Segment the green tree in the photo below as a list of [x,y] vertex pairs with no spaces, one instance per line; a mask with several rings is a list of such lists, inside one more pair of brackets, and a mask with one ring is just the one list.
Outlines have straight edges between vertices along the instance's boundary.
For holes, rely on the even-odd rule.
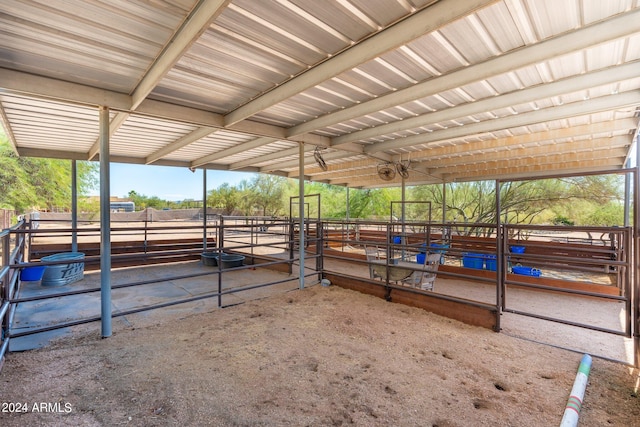
[[238,208],[244,216],[249,216],[253,215],[254,211],[254,195],[251,186],[250,182],[246,180],[242,180],[236,187],[238,191],[239,195],[239,199]]
[[[571,178],[505,182],[500,187],[500,196],[502,221],[520,224],[542,223],[545,219],[553,222],[553,218],[564,218],[565,222],[574,223],[578,225],[621,225],[623,220],[622,191],[623,176],[618,175],[604,175]],[[495,181],[479,181],[477,182],[451,183],[446,184],[446,221],[469,223],[497,223]],[[412,188],[410,194],[412,200],[428,200],[433,202],[433,221],[439,221],[442,217],[443,198],[442,185],[427,185]]]
[[128,193],[127,197],[133,202],[134,202],[136,210],[142,210],[146,209],[147,206],[146,201],[146,196],[138,194],[136,191],[132,190]]
[[386,219],[391,217],[391,201],[397,201],[401,200],[401,190],[397,188],[384,188],[380,189],[359,189],[350,192],[350,218],[368,218],[377,217],[381,219]]
[[150,196],[142,195],[133,190],[130,190],[127,196],[135,205],[136,210],[143,210],[147,208],[162,209],[169,206],[170,202],[159,198],[158,196]]
[[[30,209],[49,209],[58,208],[71,209],[71,161],[54,159],[19,157],[13,150],[4,134],[0,133],[0,205],[21,212],[25,212]],[[77,162],[77,173],[78,193],[81,196],[86,194],[96,186],[98,163]]]
[[249,192],[253,205],[259,208],[263,216],[271,216],[282,215],[284,211],[284,205],[283,200],[287,183],[287,178],[270,175],[261,174],[255,176],[250,182],[249,186],[250,190]]
[[15,210],[19,212],[25,212],[28,208],[38,204],[38,198],[36,193],[36,189],[32,184],[26,171],[21,165],[19,159],[4,140],[0,145],[0,207]]
[[223,215],[231,215],[235,210],[240,208],[242,197],[241,191],[238,188],[230,186],[228,183],[224,183],[216,189],[210,190],[207,196],[207,205],[211,207],[223,209]]

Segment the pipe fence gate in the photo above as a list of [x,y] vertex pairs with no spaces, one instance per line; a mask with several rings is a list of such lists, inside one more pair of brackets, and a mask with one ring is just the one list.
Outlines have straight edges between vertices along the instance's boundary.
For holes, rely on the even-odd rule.
[[[634,280],[633,227],[587,227],[504,225],[477,223],[442,223],[394,220],[390,222],[324,220],[324,272],[343,274],[346,280],[357,275],[385,287],[388,300],[393,289],[429,295],[437,299],[493,306],[496,313],[496,331],[502,330],[503,314],[517,315],[626,338],[633,338],[637,301],[634,297],[637,291]],[[407,289],[401,277],[393,274],[391,270],[409,273],[423,270],[424,252],[441,254],[434,291]],[[592,305],[595,310],[603,310],[602,318],[577,315],[576,306]],[[361,271],[357,274],[355,268],[341,273],[334,263],[346,260],[353,265],[360,265]],[[460,291],[446,278],[466,282],[466,291]],[[537,298],[544,297],[546,304],[533,306],[530,297],[534,291]]]

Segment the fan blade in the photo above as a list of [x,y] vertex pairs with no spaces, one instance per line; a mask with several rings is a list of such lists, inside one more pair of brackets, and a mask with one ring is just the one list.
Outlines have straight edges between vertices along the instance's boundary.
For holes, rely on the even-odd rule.
[[323,171],[327,171],[328,168],[320,152],[316,149],[314,152],[314,158],[316,161],[318,165]]

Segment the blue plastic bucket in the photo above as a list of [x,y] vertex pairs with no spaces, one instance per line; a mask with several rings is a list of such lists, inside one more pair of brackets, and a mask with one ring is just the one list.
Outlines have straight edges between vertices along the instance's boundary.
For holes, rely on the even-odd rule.
[[467,253],[463,255],[462,263],[464,267],[468,268],[477,269],[483,269],[484,265],[484,255],[477,253]]
[[[443,254],[447,252],[447,249],[449,249],[449,245],[447,244],[432,243],[430,245],[429,244],[430,252],[435,253],[439,253]],[[420,245],[420,250],[419,248],[420,253],[426,253],[427,251],[427,247],[426,243],[424,243]]]
[[485,269],[491,271],[496,271],[497,269],[497,260],[496,255],[485,255]]
[[519,266],[513,266],[511,271],[515,274],[530,276],[535,277],[539,277],[541,276],[541,272],[539,269],[531,267]]
[[45,270],[45,266],[35,266],[31,267],[26,267],[21,270],[20,275],[20,281],[40,281],[42,278]]
[[449,249],[449,245],[448,244],[444,244],[432,243],[430,245],[431,248],[441,249],[433,252],[440,253],[446,253],[446,250]]
[[521,254],[525,252],[525,247],[523,246],[510,246],[510,250],[512,253],[516,253]]
[[402,243],[402,239],[401,236],[394,236],[392,240],[393,244],[400,244]]
[[[69,263],[62,264],[50,265],[46,266],[42,279],[41,286],[60,286],[69,284],[83,279],[84,273],[84,262],[67,262]],[[65,252],[43,257],[41,261],[45,262],[64,261],[79,261],[84,259],[85,254],[80,252]]]

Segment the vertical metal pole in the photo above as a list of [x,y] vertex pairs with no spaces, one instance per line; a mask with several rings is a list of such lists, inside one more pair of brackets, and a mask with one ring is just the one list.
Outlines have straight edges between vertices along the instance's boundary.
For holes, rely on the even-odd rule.
[[[7,231],[6,234],[1,237],[2,241],[0,242],[2,246],[2,263],[0,267],[5,267],[10,265],[11,244],[10,239],[10,232]],[[2,278],[2,291],[0,294],[0,296],[3,300],[11,297],[9,290],[10,283],[12,275],[8,273]]]
[[300,219],[299,234],[299,288],[304,290],[305,250],[305,243],[304,230],[305,222],[304,218],[305,214],[304,183],[304,144],[300,142],[299,147],[299,215]]
[[[633,320],[636,316],[636,310],[633,304],[638,304],[637,299],[634,295],[635,289],[634,283],[636,283],[634,279],[638,270],[633,268],[634,255],[627,255],[627,260],[631,260],[630,267],[625,271],[626,283],[625,295],[627,299],[626,304],[627,321],[625,326],[628,333],[632,334],[635,327]],[[631,173],[625,174],[624,193],[624,227],[628,228],[630,224],[631,194],[631,182],[635,174]],[[621,244],[628,250],[632,246],[627,243],[618,242],[618,248]],[[634,353],[634,362],[637,367],[638,364],[637,349]],[[628,158],[625,167],[630,169],[631,165],[631,158]],[[633,346],[637,348],[637,340],[633,337]],[[635,242],[635,240],[632,236],[630,241]],[[637,199],[634,196],[634,206]],[[637,256],[637,253],[634,249],[633,253]],[[619,279],[622,276],[618,275]],[[636,190],[634,189],[634,195]],[[640,315],[639,311],[637,315]]]
[[[625,174],[624,198],[624,226],[627,227],[630,225],[630,200],[631,184],[632,174],[630,173]],[[628,159],[625,166],[628,168],[630,167],[630,159]]]
[[349,222],[350,220],[350,188],[348,187],[346,187],[346,221]]
[[406,231],[406,184],[404,176],[402,176],[401,183],[401,219],[402,223],[401,235],[402,235],[401,239],[402,247],[401,256],[402,260],[405,260],[405,249],[407,244]]
[[[350,189],[347,185],[346,189],[346,240],[349,241],[350,239],[350,227],[351,227],[349,223],[350,221]],[[342,251],[344,251],[345,245],[342,245]],[[345,227],[343,227],[343,236],[344,234],[344,229]]]
[[101,332],[103,338],[110,337],[112,333],[111,280],[111,253],[110,230],[110,175],[109,120],[109,108],[102,106],[99,113],[100,119],[100,203],[101,233],[100,252],[101,258],[100,262],[101,278]]
[[446,222],[446,184],[447,183],[443,182],[442,187],[442,220],[443,226]]
[[640,146],[640,134],[636,134],[636,155],[634,172],[633,177],[633,255],[633,273],[632,282],[633,290],[630,296],[633,308],[631,309],[634,334],[634,365],[639,367],[640,361],[640,289],[638,275],[638,271],[640,271],[640,252],[639,232],[640,222],[638,204],[640,201]]
[[203,252],[206,252],[207,248],[207,172],[206,168],[203,168],[203,196]]
[[222,308],[222,258],[224,243],[223,245],[224,237],[224,218],[221,214],[219,218],[218,240],[217,245],[219,249],[218,252],[218,308]]
[[71,212],[72,240],[72,252],[78,252],[77,229],[78,221],[77,188],[77,161],[72,159],[71,168],[71,195],[72,199]]
[[503,286],[504,284],[504,271],[502,253],[504,235],[501,220],[501,196],[500,192],[501,186],[501,182],[496,180],[495,185],[496,197],[495,195],[496,211],[496,310],[497,308],[495,332],[499,332],[501,329],[500,321],[502,311],[505,304],[505,298]]

